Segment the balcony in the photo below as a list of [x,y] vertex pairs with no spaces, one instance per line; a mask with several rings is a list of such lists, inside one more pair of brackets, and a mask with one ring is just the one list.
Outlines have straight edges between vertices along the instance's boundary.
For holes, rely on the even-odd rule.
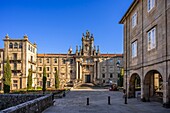
[[29,59],[28,62],[32,64],[36,65],[36,61],[35,61],[31,59]]
[[9,57],[10,62],[20,62],[21,61],[21,57]]

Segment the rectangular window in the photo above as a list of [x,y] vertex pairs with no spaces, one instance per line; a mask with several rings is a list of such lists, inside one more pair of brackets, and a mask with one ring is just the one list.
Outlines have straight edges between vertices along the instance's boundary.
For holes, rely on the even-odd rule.
[[87,65],[86,68],[86,70],[89,70],[89,65]]
[[137,55],[137,41],[134,41],[132,44],[132,58],[136,57]]
[[65,64],[66,62],[66,60],[64,59],[62,59],[62,63]]
[[49,58],[45,59],[47,60],[47,63],[49,63]]
[[49,67],[45,68],[48,70],[46,71],[49,71]]
[[14,60],[17,60],[17,53],[13,53],[13,56]]
[[137,22],[137,13],[133,13],[135,14],[132,16],[132,28],[134,28],[136,26]]
[[14,72],[14,76],[17,76],[17,72]]
[[42,71],[42,67],[39,67],[39,71]]
[[13,80],[13,83],[18,83],[18,81],[17,80]]
[[70,59],[70,64],[73,64],[73,59]]
[[54,71],[57,71],[57,67],[54,67]]
[[105,74],[102,74],[102,78],[105,78]]
[[50,77],[50,74],[47,74],[47,77]]
[[39,62],[40,63],[42,63],[42,59],[40,57]]
[[17,70],[17,63],[14,63],[14,70]]
[[31,62],[33,62],[33,56],[31,56]]
[[110,78],[114,77],[113,76],[111,72],[110,74]]
[[151,29],[147,34],[149,36],[147,37],[148,39],[148,44],[147,42],[148,47],[148,51],[155,48],[156,46],[156,28]]
[[55,58],[54,61],[54,63],[57,63],[57,58]]
[[155,5],[155,0],[148,0],[147,4],[148,10],[148,12],[152,10]]

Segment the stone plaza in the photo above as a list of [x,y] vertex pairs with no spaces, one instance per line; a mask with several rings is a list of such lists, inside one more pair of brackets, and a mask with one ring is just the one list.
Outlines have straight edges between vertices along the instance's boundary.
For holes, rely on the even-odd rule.
[[[162,113],[160,112],[169,113],[170,111],[170,109],[165,109],[167,108],[162,107],[162,104],[157,102],[142,102],[136,98],[130,99],[128,99],[128,104],[124,104],[124,102],[123,93],[119,91],[108,91],[108,89],[73,89],[67,93],[65,97],[59,99],[55,99],[55,104],[44,111],[42,112],[45,113],[96,113],[94,112],[99,113]],[[111,105],[108,105],[108,96],[110,96],[110,101]],[[89,98],[89,105],[87,105],[87,98]]]

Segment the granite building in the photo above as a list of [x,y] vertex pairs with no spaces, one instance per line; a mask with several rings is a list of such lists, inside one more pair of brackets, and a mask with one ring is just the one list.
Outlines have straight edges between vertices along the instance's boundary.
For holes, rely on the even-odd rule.
[[124,24],[124,60],[125,76],[124,78],[126,82],[124,84],[128,92],[128,97],[135,97],[135,91],[137,87],[141,87],[141,99],[144,101],[151,101],[155,98],[161,100],[166,107],[170,102],[170,45],[170,0],[134,0],[130,7],[122,18],[119,24]]
[[[76,85],[84,83],[92,83],[100,85],[108,85],[110,80],[116,85],[118,81],[118,76],[119,70],[115,64],[119,61],[122,66],[123,64],[122,60],[124,55],[120,54],[104,54],[100,53],[99,45],[97,48],[94,44],[94,38],[92,34],[88,30],[85,35],[82,35],[82,45],[78,47],[77,45],[74,54],[71,47],[66,54],[54,54],[56,53],[48,54],[37,54],[37,45],[29,42],[27,35],[22,39],[12,39],[7,35],[4,40],[4,49],[0,50],[1,54],[0,61],[2,67],[5,63],[7,56],[9,57],[11,67],[12,71],[12,80],[11,89],[13,90],[17,89],[26,88],[27,84],[28,70],[32,69],[33,73],[32,78],[33,82],[32,87],[42,87],[43,67],[46,66],[47,78],[47,88],[54,88],[55,82],[55,72],[58,71],[59,78],[60,82],[60,87],[63,88],[69,84]],[[0,80],[1,90],[3,85],[3,69],[4,68],[0,68],[1,72]]]

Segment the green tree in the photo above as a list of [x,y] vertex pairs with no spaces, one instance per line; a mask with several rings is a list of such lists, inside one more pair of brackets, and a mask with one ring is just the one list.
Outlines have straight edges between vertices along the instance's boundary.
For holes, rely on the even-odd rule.
[[58,71],[56,69],[55,76],[55,88],[58,89],[59,87],[59,80]]
[[27,85],[27,89],[31,89],[32,87],[32,70],[30,69],[29,68],[28,73]]
[[43,95],[46,90],[46,79],[47,81],[46,72],[46,66],[44,66],[43,69],[43,81],[42,79],[43,83],[43,89],[42,87]]
[[4,76],[3,81],[4,79],[3,83],[4,81],[4,88],[3,86],[4,93],[9,93],[10,92],[11,78],[11,69],[9,59],[9,57],[7,57],[7,61],[5,66],[4,67]]

